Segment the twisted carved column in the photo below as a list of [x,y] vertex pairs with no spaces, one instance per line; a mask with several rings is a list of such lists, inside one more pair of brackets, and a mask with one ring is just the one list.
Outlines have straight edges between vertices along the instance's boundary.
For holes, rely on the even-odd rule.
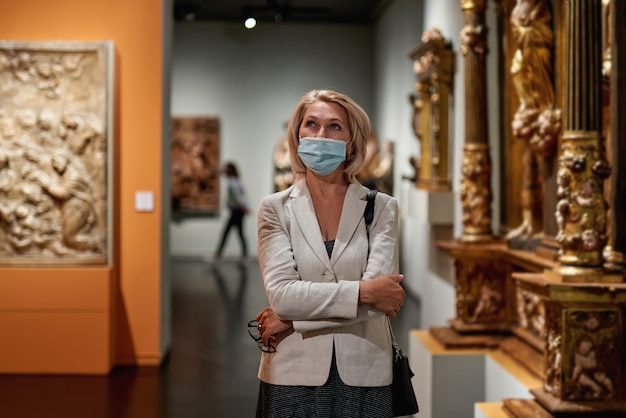
[[487,50],[487,30],[485,24],[485,16],[486,0],[461,0],[461,8],[464,13],[465,25],[460,34],[461,40],[461,51],[465,59],[465,108],[466,122],[465,141],[462,166],[461,197],[464,230],[460,238],[461,242],[480,242],[491,241],[493,237],[491,227],[491,203],[492,199],[491,178],[491,172],[492,166],[489,152],[487,122],[487,98],[485,57]]

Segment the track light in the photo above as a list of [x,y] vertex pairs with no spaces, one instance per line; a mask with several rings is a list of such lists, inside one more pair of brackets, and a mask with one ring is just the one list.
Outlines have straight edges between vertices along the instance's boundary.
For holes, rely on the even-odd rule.
[[253,17],[249,17],[244,20],[244,25],[247,29],[251,29],[255,27],[256,25],[256,19]]

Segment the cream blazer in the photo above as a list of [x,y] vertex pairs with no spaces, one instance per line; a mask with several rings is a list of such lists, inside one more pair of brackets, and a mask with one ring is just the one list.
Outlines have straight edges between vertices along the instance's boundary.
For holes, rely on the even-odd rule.
[[258,376],[260,380],[273,384],[288,385],[321,386],[327,381],[334,347],[339,374],[345,384],[353,386],[383,386],[391,384],[392,378],[391,340],[385,315],[368,305],[358,305],[359,281],[398,272],[398,205],[396,199],[384,193],[377,194],[369,241],[363,216],[368,189],[355,181],[349,185],[345,198],[333,251],[329,260],[306,181],[302,179],[288,189],[265,197],[261,202],[258,214],[258,254],[261,272],[270,306],[280,318],[293,321],[294,331],[277,334],[276,353],[262,353]]

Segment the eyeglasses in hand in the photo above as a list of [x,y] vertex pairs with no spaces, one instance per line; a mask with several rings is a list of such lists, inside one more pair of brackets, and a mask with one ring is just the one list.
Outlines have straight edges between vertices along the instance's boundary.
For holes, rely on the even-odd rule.
[[251,337],[257,344],[257,345],[262,352],[269,353],[274,353],[276,350],[272,345],[268,343],[268,347],[264,346],[258,323],[256,320],[248,321],[248,332]]

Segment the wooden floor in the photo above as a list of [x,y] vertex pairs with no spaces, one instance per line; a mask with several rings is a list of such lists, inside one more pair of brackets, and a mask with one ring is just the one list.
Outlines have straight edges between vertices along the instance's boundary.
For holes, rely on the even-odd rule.
[[[233,259],[211,264],[196,260],[174,260],[172,266],[172,345],[169,355],[161,367],[145,368],[117,368],[107,377],[63,376],[14,376],[0,375],[0,418],[246,418],[254,416],[258,385],[257,374],[260,352],[248,334],[246,324],[267,304],[257,263],[253,261],[243,265]],[[420,325],[418,300],[408,296],[399,316],[392,321],[396,336],[402,348],[408,350],[408,332]]]

